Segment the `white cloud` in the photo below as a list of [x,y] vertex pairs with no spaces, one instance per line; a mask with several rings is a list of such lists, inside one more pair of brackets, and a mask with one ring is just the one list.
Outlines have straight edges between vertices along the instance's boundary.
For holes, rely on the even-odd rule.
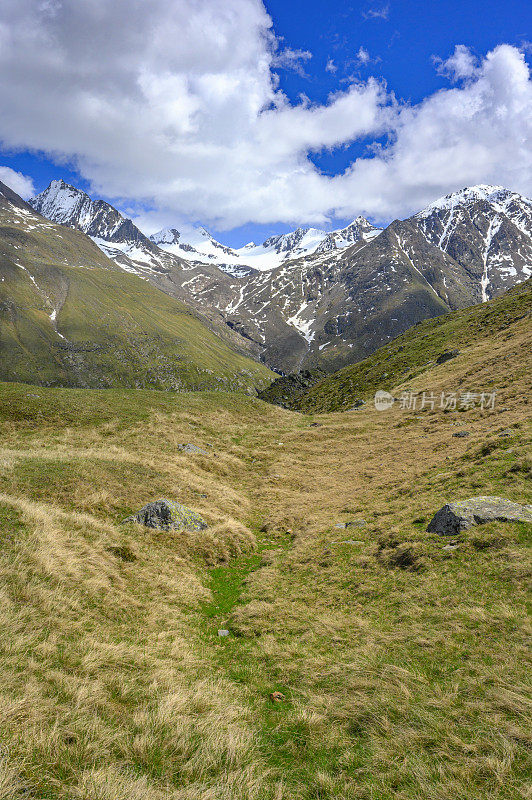
[[[478,63],[464,47],[439,66],[459,82],[412,107],[398,104],[379,81],[356,82],[319,105],[302,98],[294,105],[279,91],[275,69],[281,59],[292,68],[309,59],[306,51],[282,50],[272,33],[271,22],[260,0],[97,0],[2,0],[0,7],[0,71],[11,79],[0,83],[0,137],[7,146],[32,148],[74,161],[96,191],[127,204],[150,203],[159,218],[189,218],[228,228],[248,222],[324,223],[329,215],[348,217],[363,212],[379,219],[406,214],[442,194],[469,183],[493,181],[531,194],[531,82],[526,62],[519,50],[503,44]],[[341,176],[324,176],[308,157],[313,151],[344,146],[360,138],[377,137],[389,134],[389,144],[352,164]]]
[[310,51],[298,49],[294,50],[290,48],[285,48],[274,54],[272,61],[272,67],[293,70],[298,74],[303,76],[305,74],[302,62],[312,59],[312,54]]
[[373,7],[361,13],[365,20],[372,19],[378,19],[387,20],[389,15],[390,6],[388,4],[378,7]]
[[454,52],[450,57],[444,60],[436,56],[433,59],[437,67],[439,73],[447,76],[455,80],[472,77],[478,70],[478,60],[465,45],[456,45]]
[[367,49],[362,46],[358,49],[357,58],[361,64],[365,65],[371,62],[371,58],[369,53]]
[[23,198],[26,199],[35,194],[35,188],[31,178],[6,166],[0,166],[0,181],[6,185]]

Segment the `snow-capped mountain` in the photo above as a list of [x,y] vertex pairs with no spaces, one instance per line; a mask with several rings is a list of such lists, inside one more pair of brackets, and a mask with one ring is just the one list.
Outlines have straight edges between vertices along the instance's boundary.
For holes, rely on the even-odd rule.
[[403,221],[397,220],[381,231],[360,216],[344,229],[328,232],[307,227],[269,238],[259,246],[252,242],[236,251],[218,242],[203,228],[185,229],[168,228],[148,238],[115,209],[57,181],[30,203],[51,219],[82,229],[123,269],[134,271],[227,327],[256,354],[277,370],[288,371],[315,366],[335,369],[363,357],[419,321],[491,298],[532,275],[532,201],[502,187],[482,186],[469,187],[431,203],[426,209]]
[[[371,229],[363,238],[358,229],[352,232],[354,241],[346,247],[329,249],[326,238],[310,253],[287,260],[274,268],[231,280],[229,288],[224,284],[223,298],[217,281],[204,280],[199,273],[190,288],[204,303],[216,306],[225,316],[228,324],[262,347],[263,357],[273,367],[287,372],[315,365],[333,369],[365,356],[419,321],[482,301],[500,293],[532,275],[532,236],[531,201],[514,193],[495,187],[472,187],[436,201],[421,212],[403,221],[396,220],[377,236]],[[273,237],[264,244],[278,249],[288,246],[292,252],[301,245],[303,238],[299,232],[290,238]],[[342,234],[346,240],[352,227],[364,227],[365,221],[358,219]]]
[[372,225],[366,218],[359,216],[349,225],[343,229],[330,232],[326,236],[320,243],[316,249],[315,253],[330,253],[331,251],[343,249],[352,245],[361,240],[370,241],[380,234],[382,230]]
[[135,276],[126,275],[83,231],[47,220],[0,181],[0,379],[38,384],[95,388],[126,387],[175,390],[221,389],[253,392],[257,386],[261,388],[274,377],[264,366],[236,351],[237,334],[221,323],[216,330],[204,317]]
[[104,253],[115,260],[123,256],[121,266],[133,272],[140,270],[128,261],[138,262],[140,268],[151,269],[161,267],[159,250],[134,224],[131,220],[125,217],[111,205],[101,200],[93,200],[84,192],[60,180],[53,180],[45,190],[29,201],[30,205],[39,213],[50,220],[82,231],[92,238]]
[[162,249],[195,263],[215,264],[221,269],[229,274],[243,278],[250,270],[267,271],[274,269],[287,261],[311,255],[316,252],[326,252],[345,248],[362,239],[369,240],[379,234],[382,229],[376,228],[363,217],[359,217],[346,228],[329,232],[313,228],[299,228],[289,233],[272,236],[259,245],[251,242],[241,248],[235,249],[225,246],[217,241],[203,228],[185,229],[181,231],[174,228],[164,229],[149,238]]
[[532,275],[532,201],[501,186],[478,185],[466,188],[435,201],[414,217],[420,230],[429,242],[448,254],[470,272],[480,277],[481,297],[484,301]]
[[[194,289],[198,277],[204,282],[216,284],[218,297],[231,301],[231,289],[223,284],[230,279],[215,266],[200,264],[200,276],[195,265],[161,249],[137,228],[134,223],[105,201],[92,199],[84,192],[60,180],[54,180],[45,190],[29,201],[28,207],[50,220],[81,231],[89,236],[104,254],[123,270],[143,278],[168,294],[186,303],[197,311],[203,321],[240,351],[257,358],[259,357],[259,346],[248,338],[243,338],[236,329],[226,325],[225,320],[218,308],[206,304]],[[248,268],[246,274],[252,273]]]
[[240,259],[239,253],[215,240],[213,236],[203,227],[191,228],[180,231],[174,228],[164,229],[150,236],[150,240],[162,250],[184,259],[196,265],[214,265],[228,274],[240,277],[250,274],[251,270],[244,259]]

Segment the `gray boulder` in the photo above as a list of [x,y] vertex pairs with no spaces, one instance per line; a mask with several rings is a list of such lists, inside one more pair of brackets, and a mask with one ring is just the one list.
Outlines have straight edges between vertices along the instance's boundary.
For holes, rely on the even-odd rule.
[[122,523],[137,523],[153,529],[170,530],[186,530],[193,531],[207,529],[207,523],[193,510],[179,503],[164,499],[147,504],[135,514],[125,519]]
[[455,535],[475,525],[496,521],[507,521],[512,522],[516,521],[532,523],[532,506],[528,505],[524,506],[502,498],[490,496],[480,496],[444,505],[434,516],[427,527],[428,532],[444,535]]
[[208,455],[207,451],[204,450],[196,445],[190,443],[182,444],[178,445],[177,449],[182,452],[187,453],[193,453],[197,454]]

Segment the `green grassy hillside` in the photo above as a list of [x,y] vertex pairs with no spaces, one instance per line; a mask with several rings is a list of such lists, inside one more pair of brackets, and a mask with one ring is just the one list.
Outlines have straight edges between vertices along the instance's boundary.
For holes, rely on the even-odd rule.
[[89,387],[119,386],[184,390],[218,388],[251,391],[268,383],[274,375],[265,367],[234,351],[183,304],[159,291],[137,276],[123,272],[105,257],[91,240],[79,232],[49,222],[4,200],[0,204],[0,378],[38,384]]
[[[358,401],[371,399],[377,389],[389,390],[393,387],[404,388],[415,378],[436,367],[436,359],[446,351],[459,350],[467,361],[469,351],[478,341],[489,343],[491,336],[513,335],[513,323],[521,322],[522,331],[529,331],[532,307],[532,280],[528,280],[498,298],[487,303],[451,313],[420,323],[364,360],[349,366],[321,380],[304,393],[291,398],[282,379],[261,393],[262,398],[274,403],[280,402],[289,407],[309,412],[323,412],[349,409]],[[447,367],[442,363],[440,370],[445,371]],[[523,353],[524,359],[531,351]]]
[[[0,384],[0,797],[11,800],[336,800],[514,800],[527,797],[530,777],[530,660],[527,606],[531,558],[531,526],[499,523],[476,527],[449,541],[425,532],[429,518],[446,500],[493,493],[530,503],[530,431],[520,321],[509,334],[496,334],[483,350],[449,362],[446,372],[434,370],[430,380],[437,393],[465,383],[480,387],[496,381],[501,393],[494,410],[443,413],[438,410],[377,412],[369,405],[356,412],[308,417],[229,392],[183,393],[178,404],[169,392],[35,388],[17,384]],[[124,517],[159,496],[173,498],[195,508],[210,525],[204,532],[164,533],[119,523]],[[182,453],[182,442],[193,442],[210,455]]]

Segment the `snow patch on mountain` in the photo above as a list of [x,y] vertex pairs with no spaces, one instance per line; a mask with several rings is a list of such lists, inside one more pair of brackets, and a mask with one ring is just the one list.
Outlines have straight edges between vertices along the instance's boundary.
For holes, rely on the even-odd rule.
[[313,317],[309,319],[304,319],[303,315],[310,303],[303,301],[297,312],[286,320],[287,324],[293,326],[305,339],[309,346],[315,337],[315,332],[311,331],[311,327],[315,321]]
[[287,261],[301,258],[320,253],[327,254],[334,250],[345,249],[361,239],[370,240],[382,232],[362,217],[358,217],[346,228],[330,232],[314,228],[298,228],[294,231],[269,237],[260,245],[251,242],[238,249],[228,247],[215,240],[211,234],[203,228],[184,228],[180,231],[174,228],[163,229],[149,238],[162,249],[195,263],[209,263],[236,277],[244,277],[251,269],[261,272],[273,270]]

